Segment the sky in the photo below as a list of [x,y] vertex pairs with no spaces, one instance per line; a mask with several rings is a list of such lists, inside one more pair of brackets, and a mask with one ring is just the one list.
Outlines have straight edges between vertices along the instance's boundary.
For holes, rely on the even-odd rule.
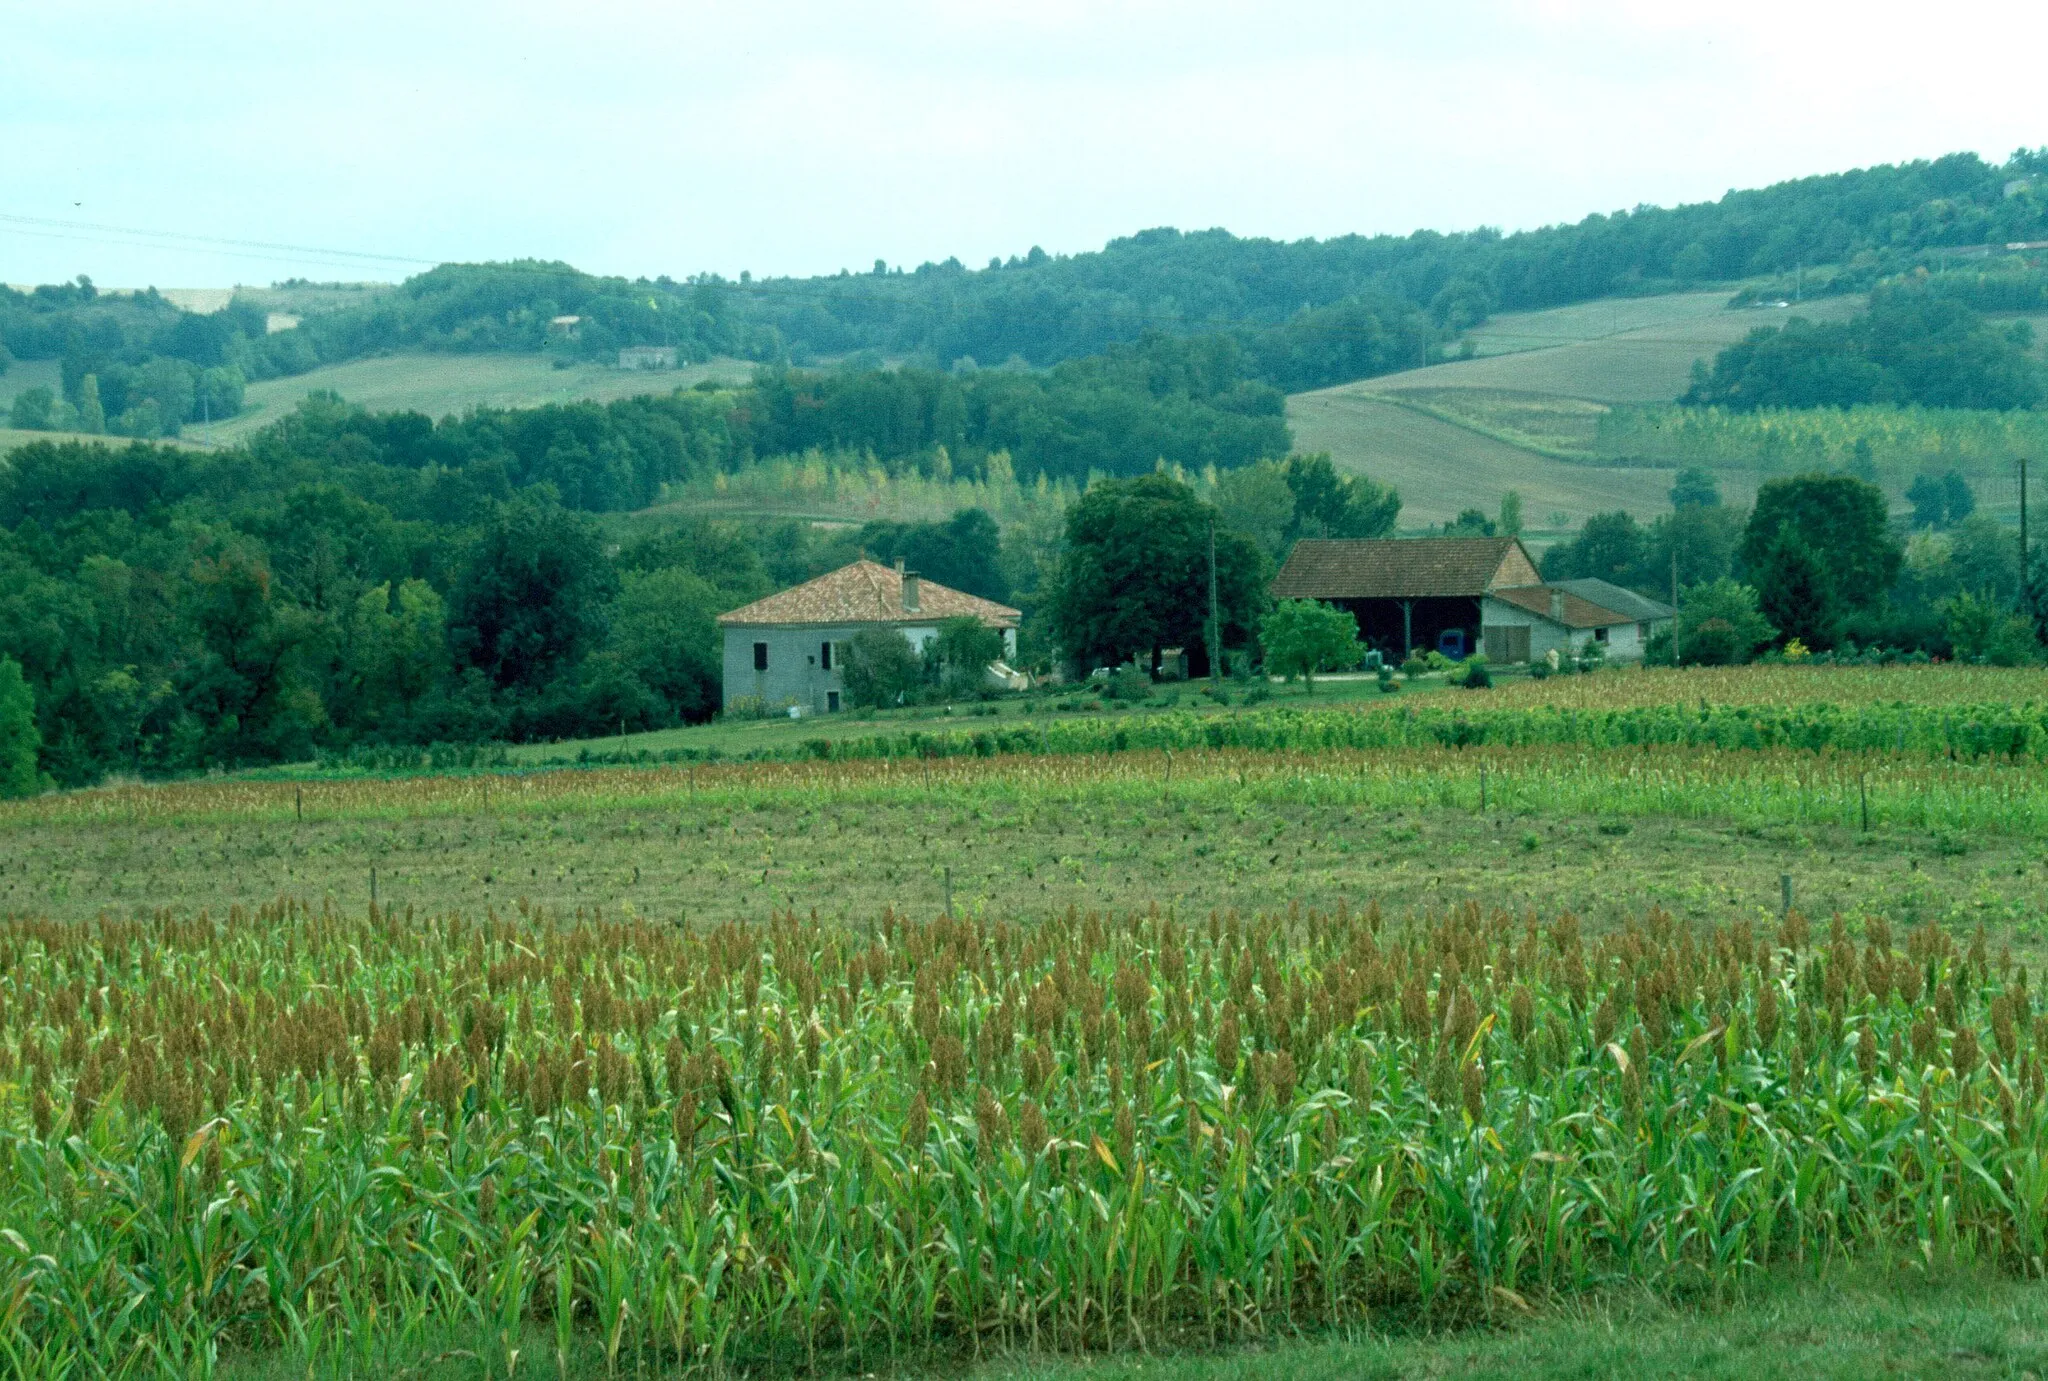
[[1148,226],[1211,227],[1282,239],[1488,225],[1513,230],[1646,203],[1673,204],[1807,174],[1972,150],[1994,160],[2048,140],[2038,54],[2048,45],[2048,5],[1989,3],[1955,24],[1925,5],[1559,0],[1520,3],[946,0],[701,5],[354,0],[346,6],[123,0],[82,7],[0,0],[0,281],[51,282],[86,273],[104,287],[218,287],[283,279],[397,279],[437,261],[545,257],[599,273],[799,275],[958,258],[973,267],[1030,249],[1076,253]]

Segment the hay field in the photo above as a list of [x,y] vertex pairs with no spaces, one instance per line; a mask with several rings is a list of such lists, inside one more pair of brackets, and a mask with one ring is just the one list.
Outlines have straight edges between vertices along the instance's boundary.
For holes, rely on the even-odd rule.
[[[1328,451],[1340,468],[1363,472],[1398,489],[1404,502],[1400,520],[1404,530],[1446,522],[1468,506],[1496,514],[1503,492],[1513,488],[1523,496],[1526,531],[1533,536],[1578,523],[1591,514],[1622,507],[1644,518],[1666,509],[1673,470],[1605,469],[1556,460],[1407,408],[1362,386],[1353,385],[1289,398],[1288,415],[1298,451]],[[1554,524],[1548,515],[1567,514],[1567,524]]]
[[243,414],[209,426],[187,426],[185,436],[217,445],[233,442],[289,413],[310,391],[333,390],[350,402],[377,410],[416,410],[436,418],[478,407],[515,407],[585,400],[605,401],[686,387],[706,378],[744,382],[754,366],[744,361],[723,360],[667,371],[625,371],[598,363],[557,370],[543,354],[450,354],[418,352],[376,357],[323,367],[302,375],[250,384]]
[[[1685,389],[1693,360],[1710,357],[1757,326],[1781,324],[1790,310],[1726,308],[1727,291],[1610,299],[1535,312],[1503,314],[1471,333],[1478,356],[1291,396],[1287,413],[1301,451],[1328,451],[1339,465],[1394,485],[1404,497],[1403,527],[1441,523],[1469,506],[1496,513],[1502,493],[1513,487],[1523,495],[1525,524],[1538,535],[1556,528],[1549,515],[1562,512],[1572,527],[1593,513],[1622,508],[1646,519],[1667,508],[1671,470],[1596,468],[1544,453],[1575,450],[1607,404],[1672,400]],[[1862,309],[1860,296],[1807,301],[1797,310],[1813,320],[1835,320]],[[1726,474],[1724,492],[1751,489],[1755,480]]]
[[[1609,403],[1670,401],[1686,389],[1693,360],[1711,357],[1757,327],[1782,325],[1794,309],[1727,309],[1725,291],[1632,299],[1609,299],[1535,312],[1505,314],[1472,331],[1479,357],[1384,376],[1339,388],[1377,391],[1463,387],[1543,393]],[[1860,295],[1802,302],[1795,313],[1815,321],[1833,321],[1856,315],[1866,304]]]

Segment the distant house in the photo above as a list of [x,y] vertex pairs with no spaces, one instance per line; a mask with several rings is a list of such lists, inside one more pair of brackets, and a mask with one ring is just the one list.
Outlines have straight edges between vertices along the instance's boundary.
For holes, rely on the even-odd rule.
[[800,713],[830,713],[842,710],[841,645],[866,628],[898,630],[914,649],[922,650],[946,620],[969,615],[1002,632],[1005,659],[1014,655],[1019,610],[921,579],[900,562],[893,568],[865,559],[717,617],[724,639],[723,693],[726,706],[751,696],[769,708],[792,707]]
[[1521,662],[1542,657],[1553,648],[1568,656],[1589,642],[1603,643],[1612,657],[1636,657],[1658,625],[1672,617],[1669,608],[1602,581],[1570,581],[1546,586],[1519,537],[1350,540],[1306,540],[1298,542],[1270,588],[1277,598],[1316,598],[1353,612],[1364,642],[1395,660],[1433,650],[1457,660],[1482,649],[1492,662]]
[[580,335],[581,316],[577,315],[558,315],[550,319],[547,328],[547,335],[552,338],[565,339],[577,339]]
[[621,369],[638,370],[651,370],[670,369],[676,367],[677,355],[676,348],[672,346],[635,346],[620,349],[618,356],[618,364]]

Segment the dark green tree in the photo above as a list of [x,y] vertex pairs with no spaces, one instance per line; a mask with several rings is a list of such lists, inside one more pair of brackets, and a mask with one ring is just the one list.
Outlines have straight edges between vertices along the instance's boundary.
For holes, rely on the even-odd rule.
[[1823,554],[1833,590],[1844,612],[1878,607],[1897,576],[1903,555],[1888,526],[1888,503],[1880,489],[1850,475],[1816,473],[1767,481],[1761,488],[1745,529],[1739,562],[1746,573],[1763,569],[1782,531],[1789,529],[1810,552]]
[[1908,487],[1905,496],[1913,508],[1913,524],[1916,528],[1935,529],[1943,526],[1946,518],[1947,494],[1941,482],[1931,475],[1921,474],[1916,476]]
[[1377,538],[1392,533],[1401,508],[1399,493],[1362,475],[1340,475],[1327,452],[1289,456],[1283,467],[1286,480],[1294,499],[1294,517],[1284,537],[1289,544],[1302,537],[1327,538]]
[[41,739],[36,720],[34,695],[22,676],[21,665],[11,657],[0,656],[0,799],[33,795],[39,788],[41,779],[38,764]]
[[457,579],[449,617],[451,644],[458,664],[477,667],[499,689],[535,692],[602,639],[618,577],[605,557],[597,530],[589,520],[545,502],[524,500],[502,506],[480,532]]
[[1643,580],[1647,543],[1643,529],[1628,512],[1619,510],[1589,517],[1575,537],[1546,551],[1540,567],[1545,581],[1593,577],[1628,586]]
[[1691,466],[1679,470],[1670,493],[1670,500],[1674,509],[1717,507],[1722,501],[1717,478],[1710,469],[1699,466]]
[[901,523],[884,521],[870,522],[860,529],[858,543],[873,559],[886,563],[901,559],[906,567],[941,585],[999,602],[1008,602],[1011,592],[1000,565],[1001,535],[998,525],[983,508],[961,508],[946,523]]
[[1823,560],[1787,526],[1750,573],[1758,595],[1759,612],[1779,629],[1779,635],[1788,642],[1796,639],[1812,651],[1830,650],[1839,638],[1843,611]]
[[1676,559],[1677,584],[1682,588],[1716,581],[1730,574],[1743,536],[1744,514],[1728,507],[1689,505],[1657,518],[1647,529],[1643,565],[1633,586],[1662,600],[1670,600],[1674,555]]
[[1946,522],[1952,525],[1959,523],[1968,518],[1976,511],[1976,501],[1974,491],[1968,481],[1959,471],[1951,469],[1942,479]]
[[1249,640],[1266,605],[1267,559],[1252,541],[1222,527],[1214,509],[1183,484],[1161,473],[1094,485],[1068,513],[1067,548],[1047,609],[1058,644],[1083,670],[1148,657],[1164,647],[1201,644],[1208,613],[1210,531],[1215,523],[1216,580],[1224,646],[1242,646]]

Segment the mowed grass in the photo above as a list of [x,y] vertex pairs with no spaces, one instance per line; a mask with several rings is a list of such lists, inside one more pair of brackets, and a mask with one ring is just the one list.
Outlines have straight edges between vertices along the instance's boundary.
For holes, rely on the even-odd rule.
[[[2048,1293],[2037,1283],[1947,1264],[1932,1270],[1855,1263],[1759,1275],[1727,1299],[1674,1300],[1646,1291],[1615,1290],[1523,1312],[1507,1310],[1471,1327],[1410,1328],[1389,1317],[1322,1336],[1288,1338],[1257,1346],[1113,1356],[1004,1355],[977,1365],[883,1367],[865,1374],[892,1379],[945,1376],[960,1381],[1481,1381],[1585,1381],[1589,1378],[1699,1378],[1714,1381],[1862,1381],[1879,1376],[1945,1381],[2016,1381],[2048,1375]],[[425,1381],[482,1381],[497,1374],[480,1360],[489,1340],[460,1327],[431,1331],[418,1342],[414,1375]],[[531,1324],[525,1350],[571,1381],[609,1378],[601,1339],[578,1339],[557,1369],[548,1331]],[[297,1362],[271,1355],[231,1358],[221,1372],[230,1381],[304,1381]]]
[[721,360],[664,371],[627,371],[599,363],[582,363],[558,370],[544,354],[413,352],[372,357],[323,367],[302,375],[258,382],[247,387],[243,413],[211,425],[186,426],[185,437],[212,444],[233,442],[289,413],[311,391],[332,390],[348,401],[378,411],[415,410],[436,418],[478,407],[526,407],[583,400],[608,401],[623,397],[666,392],[707,379],[740,382],[751,376],[753,366],[745,361]]

